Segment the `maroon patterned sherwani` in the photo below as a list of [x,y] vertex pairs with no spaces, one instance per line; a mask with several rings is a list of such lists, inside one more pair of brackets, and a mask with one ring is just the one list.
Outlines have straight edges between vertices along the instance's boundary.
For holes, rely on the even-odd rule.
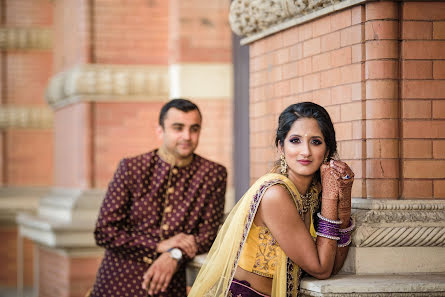
[[[211,246],[223,217],[227,173],[224,167],[194,154],[190,163],[181,167],[172,166],[161,158],[156,150],[139,156],[123,159],[120,163],[109,186],[101,207],[95,231],[96,244],[106,248],[105,255],[97,274],[96,282],[91,293],[95,297],[119,296],[124,297],[148,296],[146,291],[142,289],[143,276],[153,261],[157,258],[156,245],[163,239],[167,239],[181,232],[194,235],[198,250],[197,254],[206,253]],[[181,262],[168,287],[167,292],[155,295],[165,297],[186,297],[185,260]]]

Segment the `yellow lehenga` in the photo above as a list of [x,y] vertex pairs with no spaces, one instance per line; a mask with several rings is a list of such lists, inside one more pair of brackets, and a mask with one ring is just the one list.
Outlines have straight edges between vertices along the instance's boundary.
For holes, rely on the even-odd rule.
[[[300,216],[303,216],[303,207],[301,197],[293,183],[286,177],[280,174],[274,173],[268,173],[256,181],[233,208],[219,232],[198,275],[188,296],[191,297],[227,297],[229,288],[239,261],[241,252],[251,227],[260,202],[266,190],[270,187],[277,184],[283,185],[290,193]],[[294,297],[298,296],[299,281],[301,274],[301,269],[290,260],[284,253],[280,253],[280,257],[277,261],[277,265],[273,276],[271,297]],[[318,200],[318,191],[316,187],[311,187],[312,197]],[[311,234],[315,239],[315,230],[311,221]],[[316,207],[311,207],[311,218],[314,211]]]

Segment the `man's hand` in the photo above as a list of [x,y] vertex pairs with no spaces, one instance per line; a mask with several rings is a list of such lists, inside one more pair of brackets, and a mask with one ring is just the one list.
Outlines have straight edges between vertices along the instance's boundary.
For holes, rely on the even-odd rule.
[[196,254],[197,250],[197,246],[193,235],[188,235],[184,233],[180,233],[172,237],[162,241],[157,245],[157,252],[162,253],[166,252],[168,249],[176,247],[180,249],[184,252],[186,253],[189,258],[193,258]]
[[146,272],[143,277],[142,288],[148,291],[148,294],[151,295],[157,294],[162,291],[165,292],[177,267],[177,261],[171,257],[169,253],[163,253],[156,259]]

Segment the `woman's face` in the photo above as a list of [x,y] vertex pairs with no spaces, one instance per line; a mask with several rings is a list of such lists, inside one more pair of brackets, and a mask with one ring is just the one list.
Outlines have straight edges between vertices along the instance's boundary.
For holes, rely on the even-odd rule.
[[303,177],[312,177],[321,166],[325,157],[327,148],[323,135],[316,120],[312,118],[301,118],[292,124],[291,128],[288,133],[281,148],[281,152],[284,153],[285,158],[288,165],[288,174],[291,179],[299,179]]

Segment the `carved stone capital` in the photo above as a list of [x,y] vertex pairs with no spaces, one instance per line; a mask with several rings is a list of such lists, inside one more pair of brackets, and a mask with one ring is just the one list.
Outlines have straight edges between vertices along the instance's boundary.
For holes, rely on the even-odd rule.
[[46,99],[51,106],[55,108],[79,101],[138,101],[165,100],[168,96],[169,91],[168,74],[168,68],[164,66],[139,66],[117,65],[89,64],[75,67],[67,71],[58,74],[53,77],[50,82],[46,92]]
[[361,199],[353,199],[353,206],[354,216],[356,220],[356,229],[353,234],[353,244],[357,247],[432,247],[445,246],[445,201],[438,200],[438,201],[431,200],[427,201],[421,200],[390,200],[380,201]]
[[0,49],[50,49],[52,46],[52,29],[48,28],[0,28]]
[[269,0],[265,1],[261,0],[234,0],[231,4],[229,17],[229,21],[233,32],[240,36],[247,36],[258,35],[257,37],[242,43],[247,43],[265,36],[295,25],[301,23],[308,21],[344,8],[350,6],[367,1],[365,0]]
[[46,107],[28,107],[8,106],[2,105],[4,106],[0,106],[0,129],[17,128],[47,129],[52,128],[53,126],[53,116],[54,112],[50,108]]

